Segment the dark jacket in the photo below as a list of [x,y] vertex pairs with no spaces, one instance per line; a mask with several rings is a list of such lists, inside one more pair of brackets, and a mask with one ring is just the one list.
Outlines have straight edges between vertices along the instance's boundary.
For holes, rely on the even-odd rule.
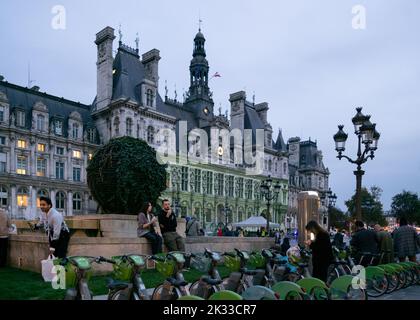
[[173,212],[171,214],[168,219],[166,216],[166,212],[163,210],[162,210],[159,215],[158,218],[161,229],[162,234],[166,233],[167,232],[176,232],[177,224],[177,219]]
[[325,232],[326,233],[320,233],[317,235],[315,240],[311,243],[310,248],[312,252],[313,277],[326,281],[328,273],[328,268],[332,261],[333,260],[332,247],[330,239],[329,234]]
[[355,232],[353,235],[351,240],[350,245],[354,247],[354,248],[358,254],[365,252],[373,253],[374,254],[378,253],[378,239],[377,234],[373,231],[364,228]]
[[339,249],[343,249],[344,247],[344,237],[342,233],[341,232],[337,232],[334,237],[333,242],[332,244],[338,248]]

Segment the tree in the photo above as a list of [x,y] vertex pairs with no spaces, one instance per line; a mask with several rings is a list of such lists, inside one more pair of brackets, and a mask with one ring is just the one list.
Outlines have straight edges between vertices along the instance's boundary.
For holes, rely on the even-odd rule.
[[391,210],[394,215],[398,218],[405,217],[410,223],[414,223],[419,224],[420,222],[420,202],[418,194],[404,190],[402,193],[395,195],[392,199]]
[[[379,224],[382,226],[386,226],[387,222],[384,216],[383,206],[380,200],[380,197],[382,193],[382,189],[378,187],[373,186],[369,192],[366,188],[362,188],[361,193],[362,220],[369,225],[375,224]],[[355,205],[355,200],[356,194],[352,198],[345,202],[348,210],[353,218],[356,218]]]
[[156,151],[148,145],[145,141],[129,137],[114,138],[107,144],[98,149],[94,155],[87,168],[87,179],[88,185],[94,198],[106,214],[138,214],[143,203],[148,201],[154,204],[162,193],[166,188],[166,165],[162,165],[158,162]]
[[335,227],[339,229],[343,229],[346,228],[346,223],[349,219],[349,218],[343,211],[338,208],[334,207],[330,207],[329,210],[329,225]]

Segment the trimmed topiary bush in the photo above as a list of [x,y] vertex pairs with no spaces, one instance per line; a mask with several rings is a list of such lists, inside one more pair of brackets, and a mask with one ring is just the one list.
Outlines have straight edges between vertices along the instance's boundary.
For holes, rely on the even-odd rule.
[[166,188],[166,165],[161,165],[157,160],[156,151],[148,145],[145,141],[129,137],[114,138],[107,144],[98,149],[94,155],[87,168],[87,181],[93,197],[106,214],[138,214],[144,201],[149,201],[154,204],[161,194]]

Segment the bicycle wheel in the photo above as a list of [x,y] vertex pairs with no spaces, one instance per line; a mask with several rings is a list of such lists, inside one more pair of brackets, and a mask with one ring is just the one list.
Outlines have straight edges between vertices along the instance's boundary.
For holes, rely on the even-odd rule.
[[399,281],[398,274],[394,273],[391,273],[386,275],[388,279],[388,288],[386,292],[387,293],[391,293],[395,291],[398,287]]
[[191,295],[194,295],[206,299],[213,293],[213,289],[211,287],[209,291],[209,289],[208,286],[202,284],[200,280],[197,280],[190,285],[189,290]]
[[119,290],[118,290],[109,294],[108,299],[109,300],[130,300],[130,298],[127,293],[127,290],[123,289]]
[[356,289],[350,286],[348,290],[346,299],[349,300],[367,300],[368,296],[366,290],[362,289]]
[[404,270],[403,273],[405,274],[406,278],[406,282],[404,286],[403,287],[403,288],[407,288],[413,284],[414,278],[413,274],[409,271],[411,270]]
[[160,286],[156,287],[152,295],[152,300],[176,300],[178,297],[172,293],[172,287],[168,289],[163,285],[158,285]]
[[406,281],[407,281],[405,272],[401,271],[398,273],[399,283],[397,289],[398,290],[399,290],[405,287]]
[[377,297],[381,296],[387,292],[388,288],[388,279],[386,275],[380,276],[381,275],[376,275],[372,277],[367,279],[366,288],[367,295],[371,297]]
[[338,270],[334,265],[330,265],[328,269],[328,271],[327,282],[326,282],[328,286],[331,285],[332,282],[339,277],[340,277],[339,271]]

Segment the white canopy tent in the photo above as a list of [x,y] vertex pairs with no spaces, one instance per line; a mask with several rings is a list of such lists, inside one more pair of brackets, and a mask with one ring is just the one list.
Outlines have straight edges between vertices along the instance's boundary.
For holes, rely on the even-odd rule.
[[[251,227],[255,228],[256,227],[266,227],[267,225],[267,221],[264,217],[260,216],[253,216],[242,222],[234,223],[232,224],[234,228],[235,227],[239,227],[244,228]],[[270,228],[279,228],[281,224],[270,222]]]

